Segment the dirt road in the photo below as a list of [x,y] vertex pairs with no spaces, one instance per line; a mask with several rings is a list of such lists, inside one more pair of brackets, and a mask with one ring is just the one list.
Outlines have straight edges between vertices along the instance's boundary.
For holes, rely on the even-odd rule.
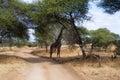
[[13,70],[14,71],[9,72],[9,74],[3,76],[5,77],[1,79],[6,80],[84,80],[81,76],[77,75],[75,71],[69,66],[63,64],[59,64],[55,63],[52,61],[50,61],[50,59],[40,57],[32,55],[33,54],[29,54],[35,49],[23,49],[15,51],[18,53],[13,55],[21,57],[25,59],[30,63],[27,66],[26,70],[23,71],[25,72],[20,72],[20,73]]
[[26,78],[24,79],[27,80],[80,80],[80,77],[76,75],[73,73],[71,73],[73,72],[68,70],[70,69],[64,68],[64,67],[60,65],[56,65],[45,63],[43,64],[37,64],[33,66],[30,72]]

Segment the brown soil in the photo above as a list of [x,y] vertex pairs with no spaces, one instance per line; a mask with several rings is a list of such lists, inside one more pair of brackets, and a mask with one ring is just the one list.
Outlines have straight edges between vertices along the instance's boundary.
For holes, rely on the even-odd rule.
[[1,50],[0,55],[0,80],[120,80],[120,59],[119,55],[118,58],[113,61],[112,62],[110,56],[114,54],[111,52],[106,52],[108,53],[102,52],[94,52],[95,54],[99,54],[101,57],[101,67],[99,67],[99,64],[97,60],[89,60],[91,59],[86,60],[82,60],[81,53],[80,49],[78,48],[74,49],[73,51],[68,49],[68,47],[63,45],[61,53],[61,58],[56,58],[56,54],[53,54],[53,59],[50,59],[49,57],[49,53],[47,53],[45,52],[45,48],[38,48],[34,47],[28,48],[30,47],[16,48],[17,47],[12,48],[13,50],[11,51],[8,49]]
[[[74,70],[70,68],[66,65],[59,64],[53,60],[51,59],[49,59],[48,54],[44,53],[44,50],[43,53],[41,48],[40,51],[41,52],[34,52],[40,49],[36,48],[31,48],[25,47],[23,48],[16,48],[11,51],[7,50],[9,51],[2,51],[0,54],[0,80],[84,80],[84,78],[82,76],[78,75],[77,74]],[[39,54],[39,56],[37,55],[35,55],[35,53]]]

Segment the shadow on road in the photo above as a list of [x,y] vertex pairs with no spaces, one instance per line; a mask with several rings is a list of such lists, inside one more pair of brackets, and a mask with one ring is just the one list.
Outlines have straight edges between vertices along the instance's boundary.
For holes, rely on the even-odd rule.
[[[33,50],[30,52],[23,52],[23,54],[28,54],[28,57],[26,58],[25,59],[23,55],[23,57],[19,56],[20,52],[18,55],[7,55],[3,54],[5,55],[1,54],[0,57],[0,59],[11,58],[9,57],[14,58],[16,58],[27,61],[27,62],[32,63],[40,63],[49,62],[55,64],[63,64],[68,63],[74,61],[79,62],[77,63],[84,62],[82,59],[82,55],[70,57],[66,57],[56,58],[57,57],[49,58],[48,55],[50,54],[45,52],[45,50]],[[102,62],[108,62],[106,61],[111,60],[111,57],[106,56],[102,56],[102,58],[101,56]],[[90,62],[91,62],[89,59],[85,61]],[[33,57],[29,57],[29,55],[31,56],[35,56]],[[47,56],[45,55],[47,54]]]
[[1,54],[0,57],[0,61],[1,59],[4,60],[9,58],[20,59],[30,63],[40,63],[49,62],[55,64],[63,64],[68,62],[73,61],[80,58],[74,57],[60,58],[51,58],[43,56],[41,56],[37,58],[31,57],[25,58],[18,56],[13,55],[9,55]]

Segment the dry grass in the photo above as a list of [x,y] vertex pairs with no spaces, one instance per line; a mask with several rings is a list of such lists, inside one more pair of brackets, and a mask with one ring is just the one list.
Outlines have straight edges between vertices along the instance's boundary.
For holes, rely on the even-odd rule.
[[79,62],[81,63],[77,62],[73,62],[68,64],[73,67],[73,68],[78,74],[83,76],[85,79],[86,80],[120,80],[120,74],[119,76],[120,72],[120,67],[119,69],[120,63],[118,66],[118,64],[113,62],[105,64],[106,63],[102,63],[102,67],[100,67],[99,68],[98,63],[89,63],[87,62],[83,63]]
[[[113,61],[111,59],[111,55],[113,55],[113,53],[111,52],[94,52],[94,54],[99,54],[101,57],[101,67],[99,67],[99,63],[96,59],[92,60],[88,59],[89,60],[82,60],[82,58],[80,55],[80,59],[74,59],[74,60],[67,63],[69,66],[73,66],[72,67],[78,74],[83,76],[85,79],[86,80],[120,80],[120,74],[119,76],[120,72],[120,56],[116,57],[118,58]],[[69,54],[73,56],[74,53],[70,52],[72,53]],[[66,51],[67,50],[63,51],[66,52]],[[63,54],[65,54],[64,52]]]
[[[65,63],[73,68],[77,73],[85,78],[85,80],[120,80],[120,57],[119,57],[113,61],[111,61],[111,55],[113,55],[113,53],[111,52],[92,52],[95,54],[99,54],[101,57],[101,65],[103,66],[99,67],[99,63],[97,61],[93,61],[89,59],[83,61],[81,57],[81,50],[78,48],[77,48],[73,50],[69,50],[68,48],[69,47],[65,45],[63,46],[62,47],[61,52],[61,56],[63,60],[64,62],[64,60],[68,60],[68,62],[65,62]],[[16,57],[10,57],[6,56],[2,55],[4,56],[0,56],[0,77],[2,73],[6,74],[6,73],[16,69],[16,70],[20,72],[21,71],[23,71],[27,68],[23,67],[27,65],[27,61],[26,63],[23,59]],[[36,49],[34,48],[30,48],[36,51],[32,51],[30,54],[37,56],[42,56],[49,57],[49,52],[47,53],[45,52],[45,48],[41,49],[40,48]],[[13,52],[16,50],[16,51],[19,49],[15,48],[13,51],[9,51],[1,52],[5,54],[6,53],[7,55],[12,54],[12,55],[17,54]],[[28,47],[23,47],[20,49],[24,50],[28,49]],[[53,53],[53,56],[54,58],[58,55],[55,53]],[[77,59],[76,57],[77,55]],[[22,68],[21,67],[22,65]]]
[[[99,64],[97,60],[96,59],[92,60],[88,59],[89,60],[82,60],[81,51],[79,48],[74,49],[74,51],[68,49],[68,46],[62,46],[61,55],[62,58],[61,58],[63,61],[68,60],[68,62],[65,62],[65,63],[73,68],[78,74],[83,76],[85,79],[86,80],[120,80],[120,56],[118,56],[118,58],[113,61],[111,59],[111,55],[115,54],[112,52],[107,52],[101,51],[103,52],[98,52],[96,51],[92,53],[97,54],[101,56],[101,67],[99,67]],[[56,54],[53,54],[53,57],[56,57]],[[79,54],[79,59],[78,57]],[[76,57],[77,55],[77,59]]]
[[[81,55],[81,51],[79,47],[78,49],[78,45],[75,49],[71,50],[73,49],[68,49],[70,48],[66,45],[63,45],[61,50],[61,54],[60,54],[62,58],[72,57],[76,56]],[[53,57],[56,57],[57,56],[56,51],[54,54],[53,52]]]
[[[3,76],[7,75],[8,74],[13,71],[20,72],[18,73],[23,73],[25,70],[26,72],[27,66],[28,63],[24,60],[21,58],[14,56],[11,55],[16,54],[14,52],[9,50],[10,49],[6,49],[4,52],[4,49],[1,53],[0,51],[0,80],[3,80]],[[16,48],[13,49],[16,50]]]
[[[112,68],[108,66],[106,66],[99,68],[95,67],[97,68],[93,67],[88,66],[90,67],[85,66],[81,68],[77,67],[74,68],[77,72],[84,77],[85,77],[86,80],[119,80],[120,77],[119,72],[120,74],[120,70],[118,70],[114,68]],[[78,72],[78,71],[79,71],[80,72]]]
[[[6,58],[8,59],[3,59],[1,60],[0,58],[0,80],[2,80],[7,77],[4,76],[8,76],[7,75],[12,73],[10,72],[14,72],[13,71],[23,75],[23,76],[28,72],[27,68],[28,68],[27,64],[29,64],[24,61],[20,59],[14,58]],[[26,73],[23,73],[24,72]],[[15,77],[15,76],[14,75],[14,77]]]

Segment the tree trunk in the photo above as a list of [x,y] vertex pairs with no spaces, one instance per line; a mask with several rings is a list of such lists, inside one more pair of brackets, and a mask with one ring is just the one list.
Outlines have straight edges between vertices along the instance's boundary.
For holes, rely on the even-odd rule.
[[[70,24],[72,28],[75,32],[77,36],[78,40],[79,47],[80,47],[82,51],[83,59],[87,58],[86,57],[86,55],[83,43],[82,44],[82,40],[79,33],[75,24],[74,18],[73,18],[71,13],[69,14],[70,18],[70,19],[66,22]],[[60,18],[56,15],[54,15],[56,19],[60,20]],[[60,24],[61,24],[61,23],[60,22]]]
[[43,46],[44,45],[40,44],[40,47],[43,48]]
[[87,58],[86,57],[86,55],[85,50],[83,45],[80,46],[80,43],[79,45],[82,51],[83,59]]
[[108,50],[107,51],[108,47],[109,46],[105,46],[105,52],[109,51]]
[[86,55],[84,45],[82,41],[82,38],[81,38],[76,26],[74,20],[71,20],[72,26],[78,38],[78,42],[80,49],[81,47],[83,59],[87,58],[86,57]]
[[48,51],[48,46],[47,42],[45,42],[46,54]]
[[94,46],[92,43],[91,48],[89,54],[92,55],[93,50]]
[[9,46],[11,51],[12,49],[12,43],[13,45],[11,35],[9,33]]

